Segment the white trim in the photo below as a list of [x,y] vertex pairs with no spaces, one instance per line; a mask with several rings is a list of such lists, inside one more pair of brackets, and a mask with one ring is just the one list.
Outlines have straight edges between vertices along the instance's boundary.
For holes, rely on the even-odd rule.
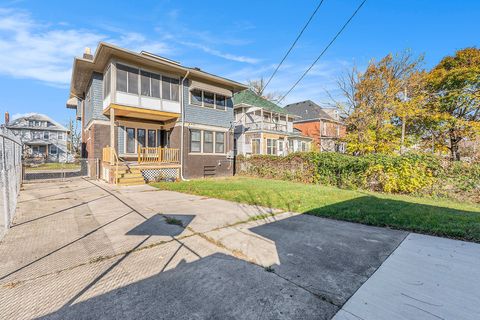
[[[207,109],[220,111],[224,112],[228,110],[227,103],[228,97],[222,94],[217,94],[225,97],[225,104],[224,109],[221,109],[217,108],[216,99],[217,93],[196,88],[193,88],[188,90],[189,101],[189,105],[191,106],[205,108]],[[195,91],[193,90],[198,90],[202,92],[202,98],[201,105],[196,104],[192,103],[192,91]],[[211,107],[205,106],[204,99],[204,93],[205,91],[214,95],[214,103],[213,107]]]

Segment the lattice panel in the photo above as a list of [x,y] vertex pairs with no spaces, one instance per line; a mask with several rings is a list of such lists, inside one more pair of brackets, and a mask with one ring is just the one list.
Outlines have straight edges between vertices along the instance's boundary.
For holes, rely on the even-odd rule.
[[142,174],[146,181],[151,182],[165,180],[177,180],[179,177],[179,169],[177,168],[163,168],[161,169],[150,169],[142,170]]

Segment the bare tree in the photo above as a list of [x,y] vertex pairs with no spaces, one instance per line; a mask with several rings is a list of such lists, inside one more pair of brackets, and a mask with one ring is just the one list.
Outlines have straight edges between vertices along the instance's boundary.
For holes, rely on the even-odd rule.
[[262,78],[254,80],[248,80],[247,82],[249,89],[257,95],[267,100],[277,103],[280,98],[281,98],[281,94],[277,92],[267,92],[269,93],[264,92],[266,82],[265,81],[263,77]]

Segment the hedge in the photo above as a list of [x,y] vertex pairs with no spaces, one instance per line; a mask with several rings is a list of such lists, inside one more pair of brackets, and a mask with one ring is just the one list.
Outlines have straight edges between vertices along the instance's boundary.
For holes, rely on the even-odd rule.
[[362,156],[353,156],[344,154],[324,152],[310,152],[308,153],[296,153],[283,157],[259,155],[260,156],[244,157],[240,156],[237,160],[237,173],[242,175],[310,183],[317,183],[351,189],[361,189],[391,193],[416,194],[424,194],[447,197],[475,202],[480,202],[480,163],[473,164],[458,162],[452,163],[428,154],[416,154],[412,153],[400,156],[373,154]]

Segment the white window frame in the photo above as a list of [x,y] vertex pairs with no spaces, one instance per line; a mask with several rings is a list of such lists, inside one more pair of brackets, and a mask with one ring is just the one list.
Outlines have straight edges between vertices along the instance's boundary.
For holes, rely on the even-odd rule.
[[[214,95],[214,100],[213,107],[209,107],[205,106],[204,96],[205,90],[194,88],[190,90],[189,91],[189,105],[195,106],[196,107],[200,107],[212,110],[225,111],[227,111],[227,105],[228,97],[222,94],[218,94],[219,96],[223,96],[225,101],[225,104],[223,109],[219,108],[217,108],[217,94],[213,92],[209,91],[205,91]],[[192,91],[195,91],[193,90],[197,90],[201,91],[202,95],[201,105],[193,103],[192,102]]]

